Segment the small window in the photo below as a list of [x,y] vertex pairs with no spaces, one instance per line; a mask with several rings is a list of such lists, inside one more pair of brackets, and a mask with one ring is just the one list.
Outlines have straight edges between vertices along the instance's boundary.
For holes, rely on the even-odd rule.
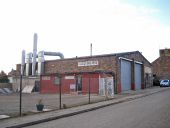
[[42,80],[50,80],[50,76],[42,76]]
[[60,83],[60,77],[57,77],[57,75],[54,79],[54,83],[55,85],[59,85]]

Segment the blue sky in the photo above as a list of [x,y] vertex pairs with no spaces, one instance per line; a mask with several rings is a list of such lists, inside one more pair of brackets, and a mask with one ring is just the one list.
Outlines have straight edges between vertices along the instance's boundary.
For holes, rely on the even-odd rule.
[[170,25],[170,0],[121,0],[121,2],[128,4],[129,4],[133,5],[137,7],[141,7],[150,9],[154,9],[158,11],[154,13],[150,16],[154,16],[152,17],[155,18],[161,22],[163,24]]
[[[16,70],[16,64],[21,63],[21,56],[22,50],[26,50],[26,54],[33,51],[33,37],[34,33],[38,33],[38,52],[42,50],[54,52],[62,52],[66,58],[85,56],[90,55],[90,44],[93,43],[93,55],[116,53],[135,51],[139,51],[151,62],[159,57],[159,49],[169,48],[170,38],[170,27],[169,10],[170,0],[0,0],[0,46],[0,70],[4,70],[7,74],[12,68]],[[47,59],[60,59],[58,58],[44,58]]]

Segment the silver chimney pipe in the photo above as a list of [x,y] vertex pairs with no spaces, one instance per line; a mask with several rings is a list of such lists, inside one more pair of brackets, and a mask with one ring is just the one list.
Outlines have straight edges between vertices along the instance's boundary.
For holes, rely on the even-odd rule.
[[36,64],[37,50],[37,41],[38,37],[36,33],[34,34],[34,38],[33,51],[33,55],[32,68],[32,73],[33,77],[35,74],[36,68],[35,70]]
[[28,76],[32,74],[32,55],[33,57],[32,53],[28,53],[27,55],[26,53],[26,76]]
[[40,51],[38,54],[38,75],[40,75],[44,73],[44,51]]
[[22,51],[21,66],[21,75],[25,74],[24,73],[25,60],[25,50]]

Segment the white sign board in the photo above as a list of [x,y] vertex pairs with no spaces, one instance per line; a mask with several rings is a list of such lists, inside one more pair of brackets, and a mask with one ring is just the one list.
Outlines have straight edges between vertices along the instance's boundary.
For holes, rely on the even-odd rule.
[[65,76],[65,79],[75,79],[75,76]]
[[42,80],[50,80],[50,76],[42,76]]
[[76,85],[75,87],[75,84],[70,84],[70,89],[75,89]]
[[78,62],[78,65],[79,67],[84,66],[93,66],[98,65],[98,61],[86,61],[82,62]]

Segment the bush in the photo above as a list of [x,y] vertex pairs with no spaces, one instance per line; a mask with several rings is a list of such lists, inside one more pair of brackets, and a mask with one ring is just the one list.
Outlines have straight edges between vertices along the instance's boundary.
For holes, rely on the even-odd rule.
[[8,76],[3,72],[5,71],[1,71],[0,76],[0,83],[9,83],[9,81]]

